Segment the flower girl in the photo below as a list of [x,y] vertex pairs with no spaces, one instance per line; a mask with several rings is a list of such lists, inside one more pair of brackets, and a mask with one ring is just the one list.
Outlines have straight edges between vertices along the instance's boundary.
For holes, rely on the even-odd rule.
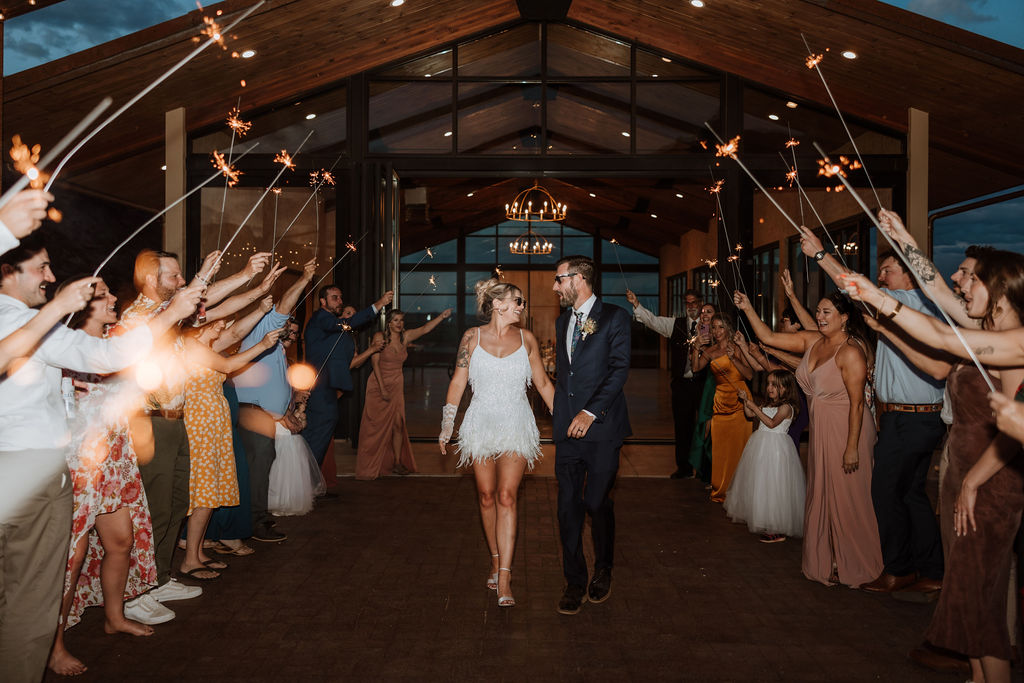
[[768,374],[765,405],[759,407],[742,392],[738,395],[743,402],[746,417],[760,421],[759,427],[747,442],[723,507],[733,522],[746,522],[750,531],[762,534],[760,540],[768,544],[783,541],[789,536],[801,536],[804,518],[805,496],[805,476],[797,451],[787,431],[800,409],[798,386],[794,374],[785,370],[774,370]]

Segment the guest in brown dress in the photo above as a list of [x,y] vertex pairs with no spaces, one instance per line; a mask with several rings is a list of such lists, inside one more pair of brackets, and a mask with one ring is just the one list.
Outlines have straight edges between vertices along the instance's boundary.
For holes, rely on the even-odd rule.
[[375,334],[371,347],[383,344],[383,349],[372,357],[373,372],[367,381],[364,409],[361,421],[356,467],[356,479],[371,480],[393,471],[402,475],[417,471],[408,434],[405,416],[403,365],[408,355],[408,345],[430,332],[451,315],[451,309],[447,309],[421,327],[406,331],[404,325],[404,312],[394,309],[387,314],[384,332]]
[[870,493],[872,456],[876,433],[864,392],[867,376],[867,360],[864,349],[870,348],[859,312],[840,291],[820,300],[816,312],[817,331],[774,332],[757,317],[745,295],[736,292],[734,302],[747,316],[755,333],[765,343],[783,350],[804,354],[796,373],[801,388],[809,397],[810,429],[802,570],[807,578],[829,585],[840,583],[854,587],[873,580],[882,570],[881,546]]
[[[1019,442],[997,431],[995,416],[985,398],[988,389],[980,372],[974,366],[960,364],[949,373],[949,390],[953,411],[953,423],[949,439],[949,463],[941,491],[958,494],[954,508],[955,535],[948,551],[942,592],[926,636],[932,644],[965,654],[971,659],[972,680],[996,683],[1010,680],[1011,647],[1007,625],[1007,589],[1010,576],[1012,546],[1024,509],[1024,471]],[[962,335],[983,361],[1002,367],[989,371],[998,390],[1008,398],[1018,394],[1024,375],[1024,255],[995,250],[978,255],[973,275],[960,281],[967,315],[982,322],[983,330],[962,329]],[[968,354],[948,325],[906,307],[901,307],[862,276],[848,277],[847,288],[852,296],[872,304],[887,319],[922,343],[963,358]],[[935,362],[907,355],[916,365],[935,375],[943,368]]]

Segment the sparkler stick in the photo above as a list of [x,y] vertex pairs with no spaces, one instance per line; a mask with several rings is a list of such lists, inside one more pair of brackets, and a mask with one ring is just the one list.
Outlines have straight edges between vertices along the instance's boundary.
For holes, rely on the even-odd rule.
[[[231,130],[231,137],[227,162],[230,166],[233,160],[233,150],[236,132],[241,138],[249,129],[252,125],[242,121],[238,118],[241,96],[239,96],[237,105],[229,114],[227,121],[228,125]],[[217,249],[220,249],[222,234],[222,230],[225,213],[226,203],[226,197],[229,186],[232,185],[230,177],[226,175],[222,198],[222,205],[218,230],[218,234]]]
[[804,229],[794,221],[768,192],[753,174],[739,158],[736,152],[739,140],[738,136],[726,144],[708,122],[704,124],[719,142],[717,156],[728,156],[733,159],[761,191],[764,195],[793,227],[800,235],[805,235]]
[[[988,374],[975,353],[951,318],[926,287],[923,280],[903,251],[881,226],[875,215],[844,176],[837,173],[836,175],[854,198],[863,211],[871,220],[880,234],[884,237],[892,248],[894,253],[899,255],[906,268],[914,277],[921,289],[936,306],[947,324],[960,342],[978,369],[992,393],[997,392]],[[817,143],[813,143],[815,147],[824,158],[826,163],[830,163],[828,157]]]
[[[76,138],[90,125],[96,120],[102,112],[112,104],[112,98],[106,97],[99,103],[46,154],[34,168],[37,170],[37,179],[39,169],[43,169]],[[0,196],[0,207],[4,206],[15,195],[26,187],[32,180],[31,174],[24,174],[16,180],[9,189]]]
[[[842,251],[834,240],[823,220],[803,188],[794,165],[793,171],[789,172],[794,174],[793,178],[798,190],[802,205],[804,199],[807,203],[819,224],[822,228],[829,241],[832,245],[840,261],[843,263],[844,267],[848,266],[842,254]],[[785,158],[780,151],[779,156],[788,167],[788,165]]]
[[356,246],[367,235],[369,231],[365,231],[361,237],[354,242],[346,242],[347,251],[341,258],[337,259],[330,269],[326,272],[296,304],[289,313],[289,315],[299,307],[319,286],[349,254],[357,250]]
[[418,295],[411,300],[407,309],[411,310],[416,301],[421,298],[428,288],[432,288],[436,291],[437,286],[436,277],[434,274],[431,274],[429,278],[427,283]]
[[[276,247],[276,233],[278,213],[278,203],[281,192],[281,188],[274,188],[275,199],[273,224],[272,233],[272,241],[271,256],[270,271],[273,271],[276,258],[276,253],[274,247]],[[251,281],[253,278],[250,278],[250,283]]]
[[432,259],[433,257],[433,253],[430,247],[426,248],[424,256],[408,271],[404,274],[400,280],[399,285],[399,289],[401,285],[410,274],[415,271],[418,266],[428,257]]
[[[709,171],[713,181],[713,185],[709,190],[715,197],[718,210],[718,215],[719,221],[725,236],[726,244],[732,244],[728,231],[724,216],[724,211],[720,199],[720,192],[724,185],[724,181],[717,180],[714,175],[713,169],[709,165]],[[728,260],[733,266],[733,270],[736,280],[744,294],[747,294],[738,263],[740,258],[739,253],[742,249],[742,245],[738,242],[735,249],[737,253],[729,257]]]
[[337,335],[337,339],[329,351],[323,363],[318,370],[314,378],[313,385],[314,387],[318,379],[324,368],[325,368],[342,337],[351,332],[352,328],[349,324],[343,322],[341,325],[343,332]]
[[170,76],[215,42],[222,42],[222,37],[267,1],[261,0],[247,10],[237,19],[219,33],[215,33],[200,45],[118,109],[86,136],[63,158],[54,171],[44,189],[49,190],[59,173],[72,156],[109,124]]
[[[272,191],[277,182],[286,170],[293,168],[292,157],[283,152],[279,156],[283,161],[282,169],[278,173],[267,188],[261,195],[255,203],[250,211],[241,222],[218,256],[213,269],[215,272],[217,264],[219,265],[230,246],[241,230],[254,213],[268,193]],[[314,131],[311,130],[294,151],[296,156],[304,145],[312,135]]]
[[[315,185],[313,190],[310,195],[298,211],[279,238],[274,241],[271,249],[272,253],[276,247],[284,238],[288,232],[296,222],[304,210],[316,195],[322,185],[327,182],[334,184],[333,176],[329,172],[324,172],[326,177],[322,179]],[[319,229],[318,222],[318,211],[317,214],[317,238]],[[314,258],[317,254],[314,251]]]
[[881,208],[882,204],[865,165],[860,152],[850,130],[821,70],[819,66],[822,56],[813,54],[806,38],[801,32],[801,37],[810,56],[806,61],[808,68],[813,68],[818,74],[833,105],[860,163],[876,201]]
[[[790,149],[793,162],[792,172],[793,178],[799,185],[799,176],[795,150],[800,143],[792,135],[791,126],[787,120],[787,129],[790,135],[789,139],[786,143],[786,147]],[[809,261],[807,255],[803,254],[804,264],[805,283],[809,283]],[[802,225],[806,224],[803,206],[803,198],[798,194],[798,204],[800,212]],[[789,178],[789,172],[786,177]]]
[[622,279],[624,287],[628,290],[628,283],[627,283],[619,256],[617,248],[619,244],[618,240],[614,238],[609,241],[613,246],[613,248],[620,271],[620,275]]

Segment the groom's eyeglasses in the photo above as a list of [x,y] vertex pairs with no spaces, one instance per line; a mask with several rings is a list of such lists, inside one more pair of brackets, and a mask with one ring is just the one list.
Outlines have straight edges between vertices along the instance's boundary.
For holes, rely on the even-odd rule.
[[578,274],[578,272],[570,272],[554,276],[554,280],[556,284],[559,284],[562,279],[566,278],[570,278]]

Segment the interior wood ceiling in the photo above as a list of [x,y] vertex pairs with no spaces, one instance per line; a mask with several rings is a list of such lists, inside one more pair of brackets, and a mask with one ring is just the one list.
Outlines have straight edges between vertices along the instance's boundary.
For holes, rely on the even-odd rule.
[[[655,54],[677,55],[782,91],[800,102],[832,107],[818,75],[804,66],[803,31],[815,52],[828,51],[821,65],[838,102],[850,114],[903,132],[910,106],[930,112],[930,206],[937,207],[1018,184],[1024,176],[1024,128],[1019,125],[1017,94],[1024,91],[1024,52],[871,0],[716,0],[699,9],[678,0],[572,0],[568,19],[648,46],[637,62],[640,73],[687,67],[661,63]],[[193,130],[219,123],[240,96],[245,111],[301,98],[345,78],[520,19],[515,0],[411,0],[394,9],[383,0],[270,0],[234,30],[227,52],[213,47],[175,74],[91,142],[66,171],[66,177],[100,192],[159,209],[164,181],[159,170],[166,110],[186,106],[188,126]],[[47,148],[106,94],[121,104],[192,49],[201,18],[199,11],[3,80],[4,138],[16,133]],[[714,207],[697,182],[678,178],[560,178],[542,181],[554,194],[570,204],[577,226],[649,252],[688,229],[706,229]],[[438,243],[427,231],[458,232],[500,221],[501,208],[528,180],[408,178],[408,186],[429,186],[430,222],[409,223],[403,245]],[[563,125],[549,128],[555,152],[622,150],[614,129],[628,106],[613,89],[577,84],[564,89],[550,105]],[[468,87],[460,148],[493,151],[528,140],[540,124],[522,91]],[[697,90],[668,98],[686,98],[686,107],[665,107],[657,97],[637,107],[654,146],[665,153],[691,152],[700,132],[702,94]],[[505,69],[510,76],[531,77],[539,66],[530,27],[518,27],[497,38],[482,37],[462,52],[471,69]],[[552,72],[582,68],[573,61],[575,31],[561,26],[548,65]],[[606,40],[598,43],[599,58],[586,68],[607,70],[594,76],[622,74],[622,47]],[[394,75],[444,74],[445,66],[433,55],[395,69]],[[253,0],[227,0],[204,11],[223,10],[222,25],[252,4]],[[256,49],[256,59],[232,59],[231,50]],[[843,60],[838,53],[849,48],[859,53],[857,60]],[[116,161],[126,171],[103,171]]]

